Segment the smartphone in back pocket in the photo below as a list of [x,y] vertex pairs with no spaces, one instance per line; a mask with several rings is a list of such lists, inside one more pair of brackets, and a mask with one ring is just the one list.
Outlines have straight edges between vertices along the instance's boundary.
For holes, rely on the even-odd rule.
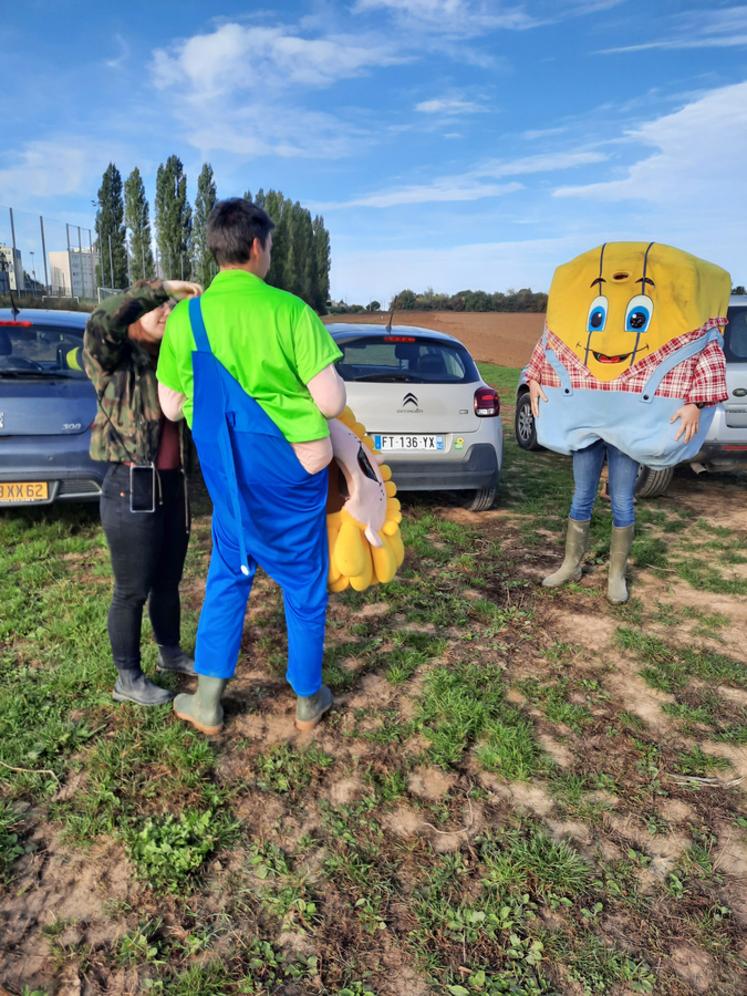
[[134,513],[155,513],[156,501],[156,470],[153,464],[145,465],[131,465],[129,469],[130,485],[130,511]]

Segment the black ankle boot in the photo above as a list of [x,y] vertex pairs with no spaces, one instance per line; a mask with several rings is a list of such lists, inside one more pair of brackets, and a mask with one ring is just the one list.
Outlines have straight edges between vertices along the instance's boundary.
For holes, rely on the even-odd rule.
[[179,646],[171,647],[158,644],[159,648],[157,664],[157,670],[165,672],[179,673],[187,675],[195,675],[194,659],[189,655]]
[[139,667],[131,668],[118,667],[118,676],[112,693],[114,701],[127,701],[146,706],[162,705],[170,702],[174,698],[174,693],[153,683],[144,675]]

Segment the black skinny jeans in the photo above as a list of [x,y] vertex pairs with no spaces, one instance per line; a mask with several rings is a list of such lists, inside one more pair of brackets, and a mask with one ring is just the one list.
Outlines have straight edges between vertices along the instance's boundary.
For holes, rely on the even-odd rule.
[[179,470],[156,472],[156,510],[152,513],[134,513],[130,511],[129,467],[121,464],[111,464],[103,482],[100,503],[101,520],[110,550],[114,579],[114,591],[108,618],[108,628],[115,666],[130,669],[139,667],[142,612],[147,599],[151,622],[157,643],[169,647],[178,647],[180,638],[180,613],[179,588],[189,539],[189,517],[183,472]]

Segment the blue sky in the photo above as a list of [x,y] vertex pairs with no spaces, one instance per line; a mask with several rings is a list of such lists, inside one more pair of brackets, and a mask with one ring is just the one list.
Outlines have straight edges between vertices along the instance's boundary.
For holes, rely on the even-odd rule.
[[112,5],[26,0],[5,7],[0,32],[4,57],[3,134],[0,156],[0,204],[66,221],[91,224],[101,172],[112,159],[125,177],[138,164],[152,196],[156,168],[172,152],[183,159],[192,189],[203,160],[214,166],[220,197],[273,186],[324,216],[333,246],[332,296],[365,303],[375,297],[386,304],[397,289],[547,288],[555,265],[606,239],[652,239],[677,245],[730,268],[735,282],[747,283],[745,192],[747,167],[747,4],[655,0],[526,0],[327,0],[262,4],[157,0]]

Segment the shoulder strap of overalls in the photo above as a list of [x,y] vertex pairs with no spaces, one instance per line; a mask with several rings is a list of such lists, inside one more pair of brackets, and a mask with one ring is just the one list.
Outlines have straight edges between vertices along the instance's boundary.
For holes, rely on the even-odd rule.
[[573,393],[572,388],[571,379],[567,369],[560,360],[555,351],[549,347],[545,351],[545,358],[559,378],[564,395],[569,395]]
[[[234,455],[231,444],[229,425],[224,413],[223,422],[216,441],[221,455],[224,471],[229,484],[226,498],[232,517],[235,538],[240,555],[239,569],[244,576],[250,576],[249,561],[242,526],[241,512],[239,504],[239,485],[236,472]],[[198,352],[212,354],[206,328],[202,314],[200,297],[193,297],[189,302],[189,315],[196,346]]]
[[712,328],[703,336],[677,349],[652,371],[643,388],[640,399],[645,404],[650,404],[655,396],[656,391],[665,377],[679,364],[702,351],[710,342],[720,339],[721,334],[717,328]]
[[210,353],[211,349],[201,309],[201,300],[199,296],[190,298],[188,306],[190,320],[195,343],[198,351]]

